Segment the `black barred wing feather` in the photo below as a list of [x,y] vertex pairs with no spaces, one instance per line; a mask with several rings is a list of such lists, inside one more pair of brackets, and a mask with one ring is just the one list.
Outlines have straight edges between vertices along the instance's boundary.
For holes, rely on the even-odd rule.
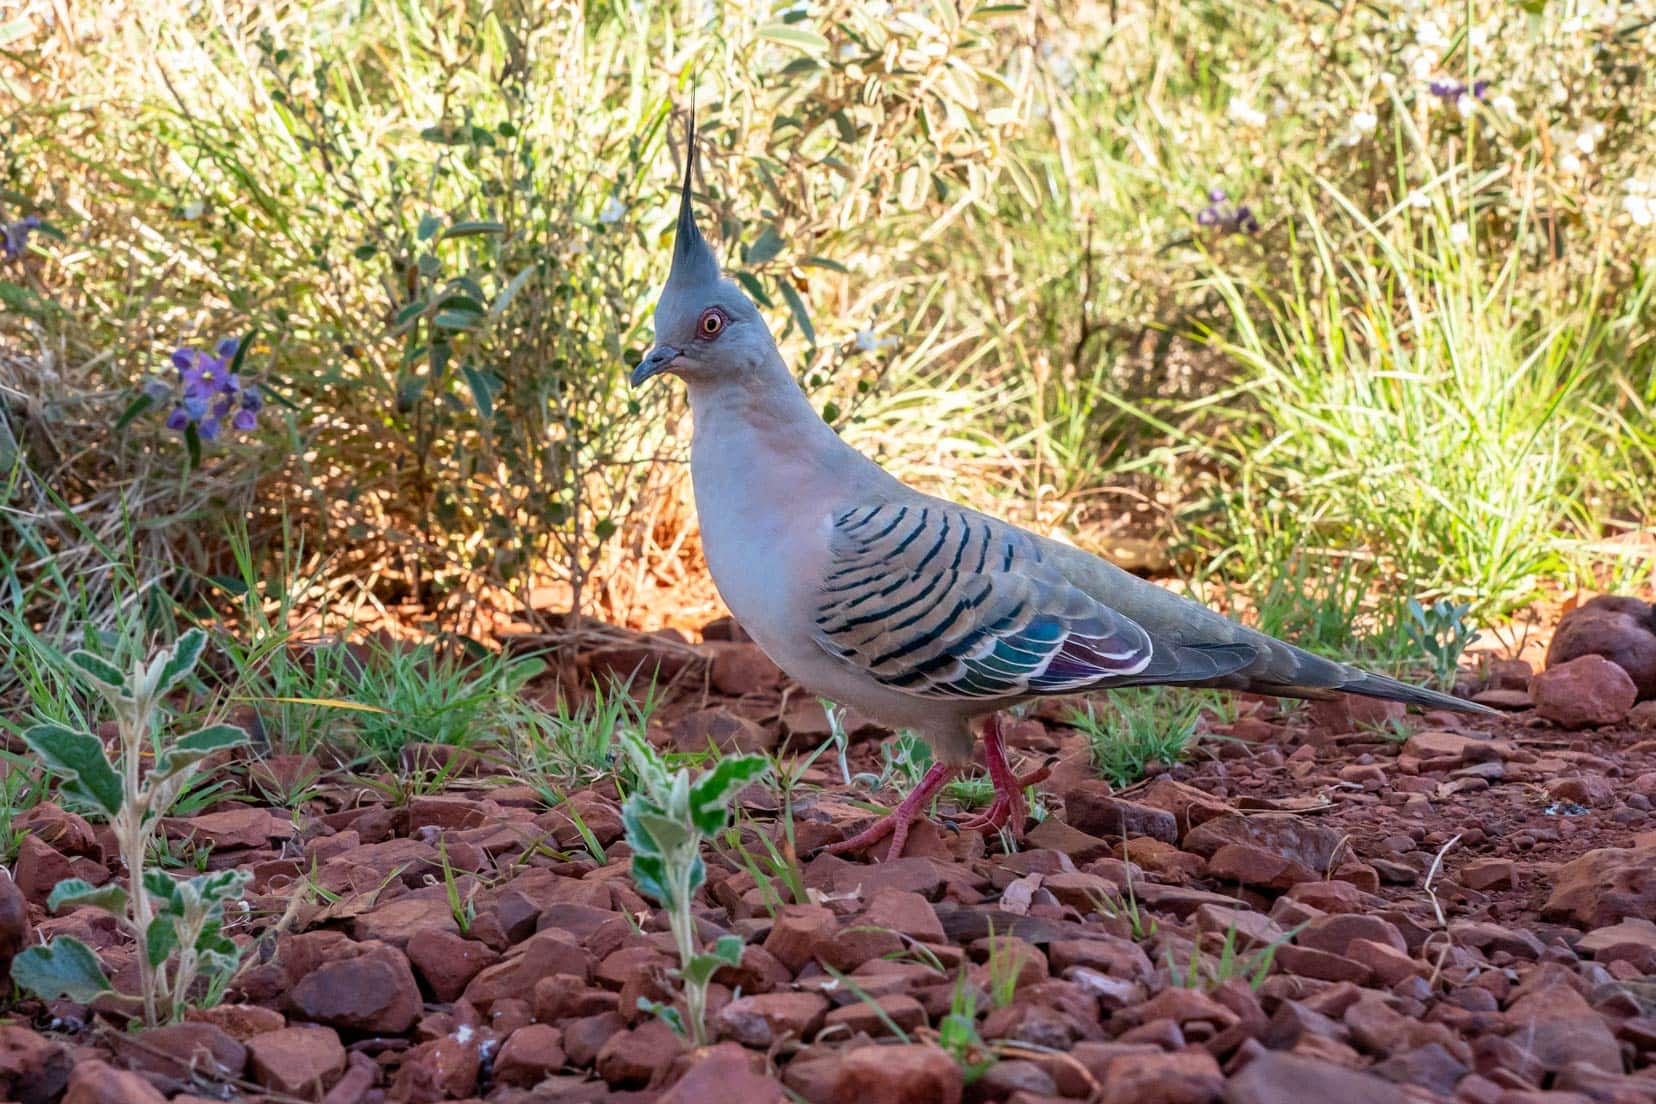
[[1155,649],[1146,630],[1069,583],[1043,556],[1039,546],[1017,530],[933,500],[925,504],[881,504],[847,511],[834,518],[833,558],[819,593],[816,622],[818,644],[892,688],[925,697],[991,699],[1066,692],[1133,679],[1150,667]]

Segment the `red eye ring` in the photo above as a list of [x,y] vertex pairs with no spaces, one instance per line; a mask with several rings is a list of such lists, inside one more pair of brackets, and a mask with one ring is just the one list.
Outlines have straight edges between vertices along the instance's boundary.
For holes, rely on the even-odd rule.
[[716,307],[707,309],[699,318],[697,328],[699,337],[708,338],[716,337],[724,328],[726,321],[723,311]]

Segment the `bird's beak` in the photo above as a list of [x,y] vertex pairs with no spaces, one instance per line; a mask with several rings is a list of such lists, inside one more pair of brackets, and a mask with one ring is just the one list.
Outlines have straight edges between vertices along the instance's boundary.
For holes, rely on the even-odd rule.
[[649,379],[668,369],[681,354],[677,348],[667,345],[659,344],[653,347],[631,374],[631,384],[635,387],[639,386]]

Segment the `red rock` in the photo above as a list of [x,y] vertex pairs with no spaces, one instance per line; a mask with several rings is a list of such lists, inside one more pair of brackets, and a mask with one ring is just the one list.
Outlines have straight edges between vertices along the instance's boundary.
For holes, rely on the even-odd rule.
[[169,818],[162,823],[168,838],[191,841],[200,844],[211,844],[215,851],[243,848],[263,848],[274,839],[285,838],[295,833],[292,821],[276,817],[267,809],[255,805],[187,818]]
[[838,1027],[846,1030],[852,1036],[859,1034],[875,1037],[892,1034],[892,1026],[904,1034],[912,1033],[926,1024],[925,1010],[916,999],[905,994],[896,993],[879,997],[873,1000],[856,1000],[827,1013],[824,1029]]
[[492,1072],[495,1080],[504,1084],[532,1087],[548,1076],[556,1072],[564,1065],[565,1055],[562,1046],[562,1031],[546,1024],[532,1023],[515,1029],[501,1046],[495,1058]]
[[784,678],[783,673],[757,645],[749,643],[712,643],[702,645],[703,654],[711,654],[710,678],[714,688],[721,693],[738,698],[753,694],[759,694],[778,689]]
[[789,1037],[800,1042],[808,1041],[821,1026],[828,1011],[828,1001],[818,994],[806,992],[774,992],[734,999],[717,1013],[716,1022],[721,1033],[745,1046],[768,1050],[774,1043]]
[[342,1029],[377,1034],[400,1034],[411,1028],[421,1012],[421,997],[407,958],[402,952],[386,944],[360,944],[361,951],[353,956],[324,962],[301,979],[290,994],[291,1004],[308,1020]]
[[459,998],[473,978],[484,969],[497,964],[500,958],[499,954],[483,943],[463,937],[456,932],[441,930],[415,932],[407,941],[406,952],[412,966],[438,1001],[450,1002]]
[[1083,865],[1095,859],[1111,854],[1113,845],[1110,841],[1087,833],[1055,817],[1050,817],[1038,823],[1026,833],[1025,842],[1031,848],[1051,850],[1066,855],[1077,865]]
[[1331,1064],[1281,1052],[1267,1052],[1254,1057],[1241,1072],[1230,1079],[1225,1088],[1227,1104],[1400,1104],[1397,1085],[1384,1079]]
[[1348,958],[1370,969],[1381,984],[1390,988],[1411,977],[1429,977],[1430,971],[1426,965],[1409,956],[1406,951],[1389,944],[1362,938],[1350,940],[1343,954]]
[[1406,707],[1403,703],[1348,694],[1339,694],[1331,698],[1310,703],[1307,711],[1309,721],[1314,728],[1337,734],[1385,729],[1406,717]]
[[672,728],[673,747],[685,753],[706,753],[710,747],[723,754],[765,753],[774,750],[779,741],[779,734],[774,727],[762,726],[753,720],[735,713],[724,707],[712,707],[683,716]]
[[1546,787],[1546,794],[1554,801],[1571,803],[1589,807],[1610,807],[1617,803],[1617,789],[1605,776],[1598,774],[1582,774],[1551,780]]
[[1322,875],[1287,857],[1250,844],[1228,843],[1219,847],[1207,861],[1205,871],[1209,877],[1267,889],[1286,890],[1299,883],[1318,880]]
[[897,1046],[862,1046],[849,1051],[841,1061],[832,1094],[833,1104],[915,1104],[922,1101],[932,1104],[961,1104],[964,1080],[959,1068],[947,1052],[935,1046],[910,1044]]
[[476,1090],[481,1066],[480,1045],[475,1037],[462,1037],[464,1031],[456,1031],[418,1045],[405,1054],[387,1099],[400,1104],[436,1104],[440,1101],[469,1098]]
[[1093,780],[1081,783],[1070,791],[1065,800],[1065,820],[1073,827],[1100,838],[1119,839],[1126,837],[1147,836],[1168,843],[1176,843],[1179,836],[1178,822],[1174,813],[1114,796],[1109,783]]
[[1245,949],[1265,946],[1283,940],[1286,932],[1267,915],[1246,908],[1230,908],[1209,904],[1196,909],[1195,918],[1198,929],[1204,932],[1214,932],[1229,936],[1233,932],[1238,948]]
[[15,823],[15,827],[22,828],[62,854],[72,856],[77,855],[98,859],[103,855],[93,828],[84,818],[51,802],[42,802],[21,815]]
[[1407,953],[1407,943],[1395,925],[1379,917],[1361,914],[1336,914],[1313,919],[1298,934],[1295,941],[1298,945],[1341,955],[1345,954],[1349,943],[1355,939],[1364,939],[1387,945],[1401,953]]
[[1578,952],[1589,954],[1601,961],[1633,956],[1628,952],[1638,951],[1640,961],[1656,954],[1656,923],[1639,917],[1630,917],[1614,925],[1597,928],[1583,936],[1576,946]]
[[186,1021],[214,1025],[236,1041],[244,1043],[256,1035],[276,1031],[286,1026],[285,1017],[276,1010],[258,1005],[244,1004],[221,1004],[205,1008],[191,1008],[186,1011]]
[[1543,915],[1552,919],[1569,918],[1588,928],[1606,927],[1627,918],[1656,916],[1656,834],[1647,833],[1635,839],[1635,846],[1630,848],[1603,848],[1588,851],[1557,869],[1552,876],[1553,890],[1543,908]]
[[1527,688],[1529,675],[1525,674],[1523,687],[1507,687],[1487,689],[1472,695],[1471,699],[1475,704],[1484,705],[1497,710],[1520,711],[1530,709],[1532,704]]
[[755,1070],[748,1055],[739,1048],[726,1044],[712,1047],[701,1054],[695,1064],[659,1099],[658,1104],[773,1104],[782,1104],[787,1099],[782,1083]]
[[1301,883],[1294,886],[1287,893],[1287,899],[1298,902],[1327,913],[1347,913],[1356,912],[1364,908],[1363,893],[1355,884],[1346,880],[1332,880]]
[[25,1026],[13,1024],[0,1025],[0,1099],[25,1104],[49,1104],[61,1094],[68,1082],[73,1062],[68,1048],[57,1042],[49,1040]]
[[17,888],[30,903],[44,906],[58,882],[75,877],[81,877],[95,885],[101,885],[109,880],[109,873],[103,865],[84,858],[71,859],[33,835],[24,835],[18,843],[18,853],[13,872]]
[[787,967],[797,972],[816,955],[818,948],[832,938],[837,926],[836,918],[830,910],[822,906],[793,904],[784,906],[775,919],[763,947]]
[[1188,1049],[1173,1053],[1148,1055],[1130,1054],[1115,1058],[1108,1063],[1099,1104],[1208,1104],[1219,1099],[1224,1086],[1223,1077],[1215,1059],[1204,1049]]
[[1056,940],[1048,946],[1048,958],[1051,971],[1060,974],[1075,966],[1082,966],[1113,977],[1138,981],[1149,981],[1153,968],[1144,950],[1129,939],[1101,935],[1095,938]]
[[1480,892],[1515,887],[1517,883],[1517,865],[1510,860],[1488,858],[1475,860],[1464,865],[1456,877],[1463,886]]
[[251,1079],[276,1093],[318,1100],[346,1067],[346,1053],[334,1029],[304,1024],[252,1037],[246,1044]]
[[535,984],[540,978],[555,974],[570,974],[586,979],[591,979],[594,966],[593,956],[587,949],[569,941],[563,933],[552,928],[534,935],[516,948],[511,956],[477,974],[465,989],[464,999],[481,1010],[501,998],[531,999]]
[[216,1026],[202,1022],[186,1022],[153,1028],[136,1035],[111,1036],[113,1048],[126,1067],[173,1083],[175,1091],[190,1084],[195,1071],[214,1081],[240,1077],[246,1065],[247,1053],[245,1046]]
[[23,893],[14,883],[9,873],[0,866],[0,991],[10,992],[10,966],[15,955],[32,944],[32,931],[27,902]]
[[869,925],[890,930],[922,942],[942,943],[946,941],[943,928],[931,903],[919,893],[883,887],[870,896],[862,921]]
[[63,1104],[165,1104],[167,1098],[138,1073],[116,1069],[100,1059],[78,1061],[68,1079],[68,1090],[63,1099]]
[[634,1029],[613,1034],[600,1048],[596,1056],[596,1071],[612,1088],[643,1088],[657,1083],[684,1048],[684,1043],[665,1022],[651,1018],[643,1021]]
[[1507,1022],[1512,1025],[1513,1033],[1547,1070],[1559,1071],[1579,1062],[1606,1072],[1619,1074],[1623,1071],[1620,1047],[1605,1020],[1573,989],[1562,983],[1528,993],[1514,1001],[1506,1014]]
[[1393,1056],[1373,1067],[1371,1072],[1390,1081],[1406,1085],[1415,1085],[1445,1097],[1454,1094],[1457,1083],[1471,1070],[1440,1043],[1433,1042]]
[[1442,730],[1425,730],[1414,734],[1404,744],[1401,754],[1421,760],[1425,769],[1451,769],[1462,764],[1492,761],[1501,758],[1501,749],[1491,741],[1474,735]]
[[1278,947],[1274,962],[1283,972],[1329,982],[1349,982],[1359,985],[1365,985],[1373,976],[1368,967],[1345,956],[1302,946],[1287,945]]
[[459,928],[446,898],[409,894],[378,906],[356,917],[351,923],[351,936],[359,942],[380,941],[404,950],[414,934],[429,931],[459,934]]
[[1328,870],[1337,850],[1342,844],[1342,836],[1337,832],[1294,815],[1282,813],[1265,813],[1252,815],[1230,815],[1205,822],[1187,833],[1183,844],[1186,849],[1210,858],[1225,844],[1247,844],[1278,855],[1297,863],[1320,875]]
[[1656,697],[1656,618],[1649,605],[1635,599],[1600,596],[1565,614],[1557,624],[1545,659],[1549,669],[1585,655],[1598,655],[1620,666],[1634,683],[1640,698]]
[[1159,777],[1137,794],[1136,798],[1141,804],[1167,811],[1175,816],[1179,830],[1185,832],[1202,823],[1233,813],[1234,809],[1224,801],[1196,787],[1165,777]]
[[1584,655],[1555,667],[1551,667],[1532,678],[1529,690],[1538,715],[1562,727],[1574,729],[1615,724],[1624,719],[1636,700],[1638,691],[1631,677],[1618,665],[1599,655]]

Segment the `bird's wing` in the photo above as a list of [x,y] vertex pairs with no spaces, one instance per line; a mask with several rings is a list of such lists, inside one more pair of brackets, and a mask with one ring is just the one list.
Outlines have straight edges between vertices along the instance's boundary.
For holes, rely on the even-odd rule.
[[1145,682],[1198,682],[1223,676],[1250,663],[1257,653],[1248,645],[1185,646],[1155,639],[1143,626],[1072,584],[1036,541],[1016,528],[941,501],[917,497],[905,502],[884,501],[842,511],[834,516],[830,560],[818,591],[814,616],[818,645],[888,687],[918,696],[958,699],[1007,699]]

